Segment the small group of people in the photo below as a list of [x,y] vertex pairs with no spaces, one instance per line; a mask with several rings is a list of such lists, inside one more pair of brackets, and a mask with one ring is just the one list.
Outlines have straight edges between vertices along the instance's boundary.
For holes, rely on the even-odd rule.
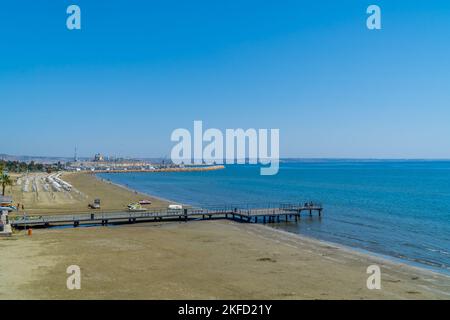
[[22,203],[23,204],[17,203],[17,207],[16,207],[18,212],[19,210],[20,212],[20,208],[21,208],[23,212],[24,208],[24,204]]
[[314,204],[311,200],[308,204],[307,201],[304,205],[304,207],[314,207]]

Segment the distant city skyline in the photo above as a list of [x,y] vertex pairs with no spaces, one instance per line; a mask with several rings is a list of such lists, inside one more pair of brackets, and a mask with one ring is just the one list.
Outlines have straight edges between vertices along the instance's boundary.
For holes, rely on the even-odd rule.
[[[378,158],[374,157],[370,158],[347,157],[349,158],[341,157],[281,157],[280,161],[298,160],[299,161],[303,160],[308,161],[346,161],[393,161],[450,161],[450,158]],[[74,156],[54,155],[30,155],[25,154],[21,155],[15,154],[0,154],[0,160],[4,160],[8,161],[12,159],[18,159],[21,161],[29,161],[35,159],[58,159],[68,161],[74,161]],[[145,159],[150,160],[165,160],[170,161],[169,157],[144,157],[121,155],[109,156],[111,155],[103,155],[106,161],[121,160]],[[95,154],[92,155],[80,156],[77,157],[77,161],[95,160]]]
[[[280,158],[437,159],[450,159],[450,89],[450,65],[447,60],[450,55],[450,3],[446,1],[314,1],[201,1],[133,2],[120,0],[111,2],[69,1],[10,2],[2,4],[0,11],[0,51],[0,100],[3,136],[0,140],[0,154],[38,156],[73,157],[76,145],[78,157],[90,157],[99,152],[107,156],[143,158],[162,158],[170,156],[172,131],[178,128],[192,129],[193,120],[202,120],[208,128],[271,128],[280,129]],[[366,9],[371,4],[379,5],[382,11],[382,30],[368,30],[366,26]],[[66,7],[75,3],[81,8],[82,29],[69,31],[66,27]]]

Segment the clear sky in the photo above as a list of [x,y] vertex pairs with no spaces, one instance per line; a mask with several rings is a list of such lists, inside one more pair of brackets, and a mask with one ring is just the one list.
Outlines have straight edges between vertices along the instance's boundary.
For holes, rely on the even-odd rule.
[[[168,155],[173,144],[169,136],[175,128],[192,128],[194,120],[202,120],[206,128],[280,128],[281,157],[431,158],[450,158],[450,0],[400,0],[280,1],[212,0],[109,1],[59,0],[2,1],[0,5],[0,97],[1,123],[0,154],[70,156],[77,144],[80,156],[90,156],[97,152],[119,156],[156,157]],[[66,27],[66,7],[71,4],[80,5],[82,13],[82,30],[69,31]],[[371,31],[366,28],[366,8],[371,4],[380,5],[382,12],[382,30]]]

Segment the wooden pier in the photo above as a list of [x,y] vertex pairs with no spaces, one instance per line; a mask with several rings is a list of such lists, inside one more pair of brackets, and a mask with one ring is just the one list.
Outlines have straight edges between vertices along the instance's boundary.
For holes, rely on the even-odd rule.
[[109,213],[97,212],[84,213],[80,214],[18,217],[15,219],[11,219],[11,225],[16,228],[37,227],[66,226],[70,226],[77,227],[81,225],[101,225],[158,221],[183,221],[217,219],[227,219],[249,223],[275,223],[283,221],[288,222],[297,222],[301,219],[302,213],[306,212],[308,216],[312,217],[314,213],[321,217],[323,208],[320,204],[307,203],[303,204],[283,204],[276,206],[270,206],[263,208],[250,208],[229,206],[209,208],[199,208],[191,207],[178,210],[174,209],[155,210],[151,210],[139,212],[129,212],[129,211]]

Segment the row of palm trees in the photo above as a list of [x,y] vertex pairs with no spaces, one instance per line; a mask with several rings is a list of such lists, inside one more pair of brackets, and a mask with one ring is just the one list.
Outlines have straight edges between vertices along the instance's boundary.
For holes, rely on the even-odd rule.
[[0,184],[2,188],[2,196],[6,195],[5,194],[5,190],[7,186],[12,186],[12,180],[8,174],[3,173],[4,166],[2,165],[4,164],[0,164]]

